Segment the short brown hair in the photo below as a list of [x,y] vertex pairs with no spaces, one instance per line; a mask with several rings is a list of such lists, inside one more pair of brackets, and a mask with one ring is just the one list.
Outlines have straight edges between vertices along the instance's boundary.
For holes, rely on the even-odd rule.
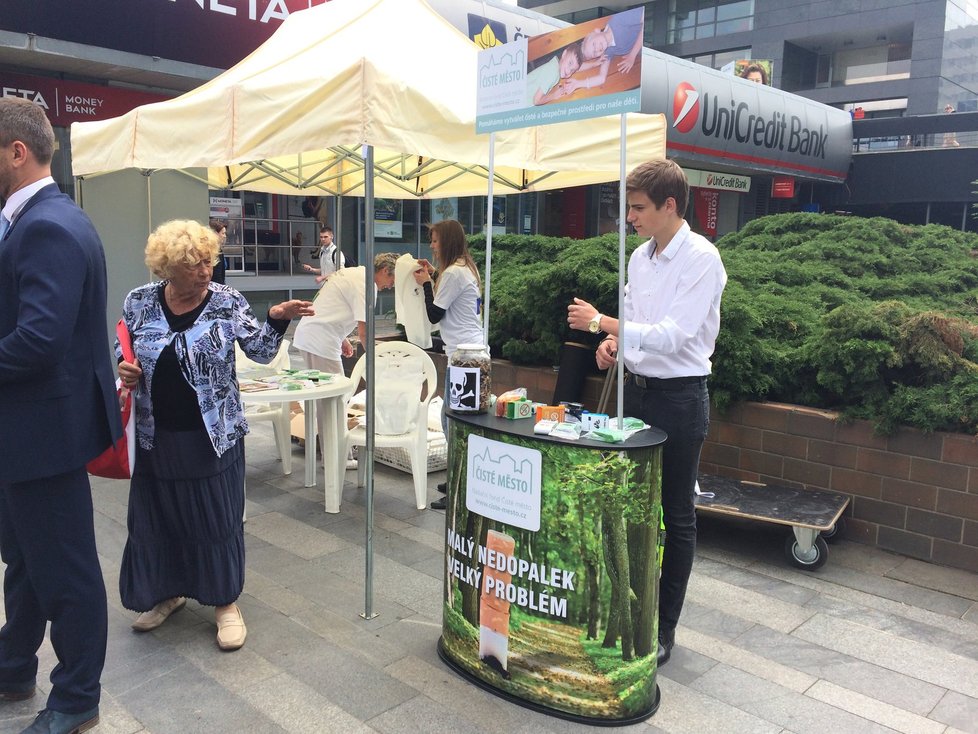
[[675,200],[678,215],[684,218],[689,200],[689,183],[681,167],[672,160],[660,159],[641,164],[631,171],[626,180],[626,192],[636,191],[644,193],[657,208],[661,208],[669,196]]
[[55,143],[55,133],[43,109],[38,105],[28,100],[14,97],[0,98],[0,146],[6,147],[17,141],[22,142],[40,165],[48,165],[52,160]]

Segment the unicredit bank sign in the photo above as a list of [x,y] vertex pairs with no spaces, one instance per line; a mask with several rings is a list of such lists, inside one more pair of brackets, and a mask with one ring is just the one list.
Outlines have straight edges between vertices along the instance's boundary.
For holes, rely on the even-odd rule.
[[643,111],[662,110],[660,100],[667,99],[667,147],[671,155],[689,160],[747,166],[753,169],[824,179],[845,180],[848,171],[852,139],[851,120],[847,112],[680,60],[656,54],[660,61],[647,71],[643,65]]

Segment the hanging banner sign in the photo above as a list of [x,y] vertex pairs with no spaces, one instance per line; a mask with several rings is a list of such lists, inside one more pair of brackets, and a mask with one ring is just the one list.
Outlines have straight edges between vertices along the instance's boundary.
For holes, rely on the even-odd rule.
[[523,37],[506,44],[489,47],[479,53],[477,87],[477,132],[482,133],[618,114],[640,110],[642,47],[644,32],[644,8],[641,7],[529,38]]
[[692,192],[694,196],[694,211],[702,233],[711,240],[717,236],[717,223],[720,192],[696,188],[692,188]]

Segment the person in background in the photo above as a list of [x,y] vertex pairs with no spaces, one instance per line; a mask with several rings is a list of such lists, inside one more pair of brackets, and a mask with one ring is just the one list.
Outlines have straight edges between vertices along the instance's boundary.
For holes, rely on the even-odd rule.
[[218,239],[218,250],[217,259],[214,265],[212,277],[213,282],[221,284],[225,284],[226,268],[226,263],[223,252],[223,248],[227,239],[227,226],[224,221],[217,219],[210,219],[209,224],[217,235]]
[[768,84],[767,74],[762,65],[755,63],[750,63],[744,68],[740,74],[741,78],[757,83],[764,84]]
[[[943,145],[945,147],[959,147],[960,145],[955,132],[951,131],[944,134]],[[945,114],[952,114],[955,112],[955,108],[950,104],[946,104],[943,110]]]
[[689,184],[683,171],[673,160],[655,160],[636,167],[626,179],[628,221],[640,236],[651,238],[633,252],[629,261],[624,306],[624,334],[618,320],[599,313],[592,305],[576,297],[568,309],[568,322],[573,329],[608,333],[597,349],[596,360],[601,370],[614,366],[620,353],[628,372],[624,389],[624,412],[664,430],[668,437],[662,453],[662,506],[666,536],[660,583],[657,661],[660,666],[669,660],[693,562],[696,540],[694,496],[700,453],[709,424],[709,398],[707,382],[720,321],[720,302],[727,278],[717,247],[691,231],[684,218],[689,198]]
[[299,266],[301,263],[300,258],[303,245],[303,232],[298,229],[293,236],[291,242],[292,258],[295,266]]
[[243,439],[248,431],[235,373],[235,343],[252,360],[265,364],[275,357],[290,320],[313,312],[311,302],[293,299],[270,307],[264,324],[259,323],[245,298],[233,288],[210,280],[218,249],[217,233],[193,220],[175,220],[160,225],[147,239],[146,264],[158,281],[133,289],[124,300],[123,317],[132,338],[135,361],[118,363],[122,382],[135,391],[137,452],[129,496],[128,533],[119,580],[122,605],[140,613],[131,627],[138,632],[154,630],[191,598],[206,606],[214,606],[219,649],[229,651],[241,648],[248,633],[237,600],[243,588],[245,562],[243,528],[245,462]]
[[[424,288],[426,310],[430,323],[439,325],[446,355],[449,359],[460,343],[484,343],[482,319],[481,281],[477,267],[468,249],[465,234],[461,224],[455,220],[443,220],[429,226],[431,249],[437,268],[437,283],[435,267],[427,260],[419,260],[419,267],[415,274],[415,281]],[[446,509],[445,499],[441,498],[431,503],[432,509]],[[442,427],[447,437],[447,420],[444,415],[448,407],[443,407]],[[449,392],[447,368],[443,395],[447,396]],[[447,484],[441,482],[436,488],[443,493],[447,492]]]
[[[313,301],[313,313],[304,316],[299,322],[294,333],[293,344],[302,353],[307,368],[343,375],[342,358],[354,356],[354,349],[348,336],[356,327],[360,345],[366,345],[365,266],[342,268],[327,279]],[[393,288],[397,253],[381,253],[374,257],[373,280],[376,289],[385,290]],[[317,421],[323,455],[325,456],[325,406],[317,406]],[[347,469],[356,469],[356,462],[349,456]]]
[[85,465],[121,436],[122,431],[106,325],[106,270],[104,250],[92,222],[57,186],[50,172],[56,137],[43,109],[27,99],[0,97],[0,196],[5,202],[0,213],[0,510],[0,554],[4,563],[4,623],[0,633],[0,703],[30,699],[36,694],[37,654],[50,620],[50,641],[57,657],[45,708],[25,731],[34,734],[85,731],[99,723],[100,683],[107,642],[107,602],[96,546],[91,489]]
[[317,268],[308,264],[302,266],[305,271],[316,274],[316,282],[320,284],[330,277],[333,273],[346,266],[346,260],[341,250],[334,241],[334,234],[332,228],[325,225],[320,231],[319,236],[320,248],[318,252],[320,267]]

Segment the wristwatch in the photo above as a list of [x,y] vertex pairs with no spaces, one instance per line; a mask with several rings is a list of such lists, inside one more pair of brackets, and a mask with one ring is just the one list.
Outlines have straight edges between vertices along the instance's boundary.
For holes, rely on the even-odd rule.
[[603,315],[598,313],[588,322],[588,331],[593,334],[599,333],[601,330],[600,326]]

